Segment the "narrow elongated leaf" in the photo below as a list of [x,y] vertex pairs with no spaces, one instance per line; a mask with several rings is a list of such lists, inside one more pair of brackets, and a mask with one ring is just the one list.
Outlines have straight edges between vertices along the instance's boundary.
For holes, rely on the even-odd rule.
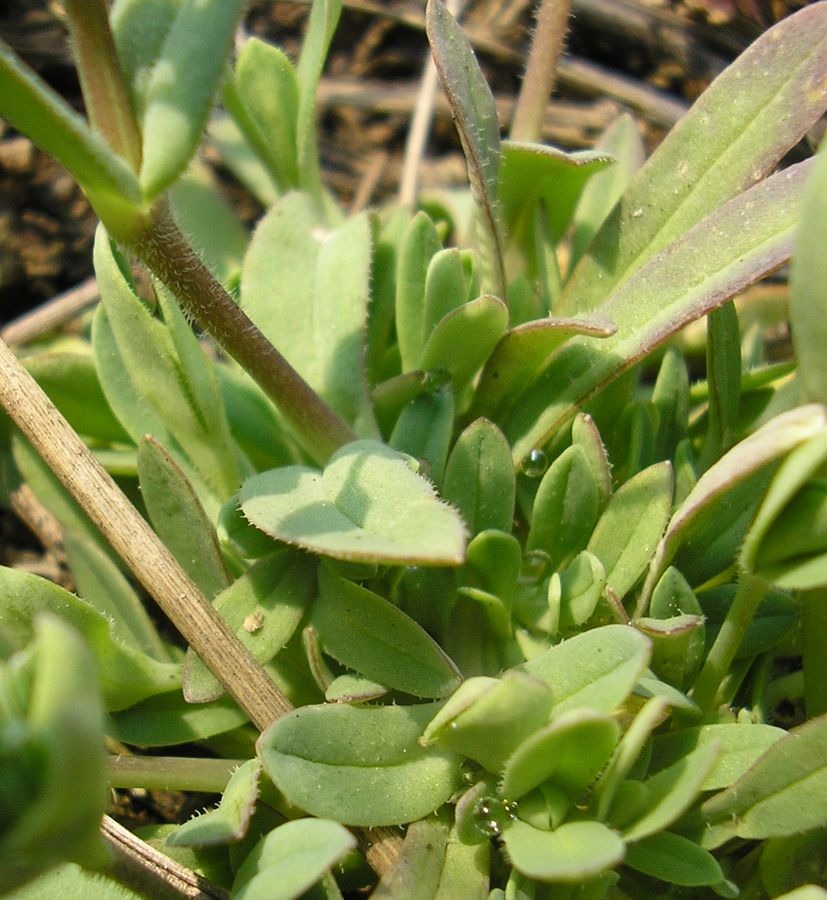
[[184,569],[209,599],[228,586],[229,578],[220,552],[216,533],[186,477],[162,445],[150,436],[145,436],[138,444],[138,471],[142,496],[153,528]]
[[827,808],[815,798],[822,798],[827,790],[827,716],[823,715],[796,728],[771,746],[741,778],[724,791],[707,800],[701,809],[707,821],[722,830],[721,838],[726,839],[725,834],[751,839],[785,836],[824,826],[827,822]]
[[708,852],[683,836],[667,832],[660,832],[628,847],[624,861],[626,865],[647,875],[672,884],[691,886],[713,885],[724,881],[724,875],[716,859]]
[[238,58],[235,71],[235,86],[246,113],[242,121],[231,106],[232,112],[256,152],[269,168],[271,174],[283,190],[300,185],[298,161],[298,135],[299,86],[295,71],[289,59],[280,49],[253,37],[246,42]]
[[[655,255],[722,204],[766,176],[785,153],[821,115],[827,105],[827,8],[816,4],[788,18],[762,36],[726,70],[721,74],[667,137],[633,181],[568,284],[560,307],[569,314],[597,307],[612,291]],[[730,238],[741,225],[724,231]]]
[[458,758],[452,754],[420,747],[418,737],[439,708],[438,703],[414,706],[356,707],[342,705],[306,706],[280,719],[263,734],[258,743],[258,752],[269,775],[288,800],[313,815],[333,818],[346,824],[369,826],[401,824],[419,819],[436,809],[452,795],[459,782]]
[[601,561],[606,572],[606,581],[618,598],[622,599],[646,569],[669,519],[672,504],[673,478],[671,463],[663,462],[654,465],[637,474],[623,485],[612,498],[600,519],[586,548]]
[[367,215],[357,215],[332,231],[322,224],[313,202],[306,194],[292,193],[282,198],[259,223],[245,258],[241,286],[242,303],[248,315],[310,385],[342,416],[354,424],[367,414],[367,392],[364,370],[364,331],[367,318],[371,248],[371,235]]
[[523,458],[533,447],[540,446],[591,396],[694,319],[705,314],[789,258],[803,190],[811,165],[809,160],[769,178],[721,207],[653,258],[617,287],[598,312],[617,324],[617,333],[593,346],[586,338],[574,338],[553,355],[547,369],[523,394],[504,430],[512,443],[515,462]]
[[248,480],[242,487],[240,498],[243,513],[255,526],[279,539],[339,559],[409,564],[456,565],[463,561],[465,550],[464,526],[456,512],[438,500],[431,486],[413,471],[409,460],[390,448],[372,441],[359,441],[346,446],[334,455],[322,473],[308,467],[294,466],[263,473]]
[[405,838],[395,863],[383,876],[371,896],[377,900],[432,900],[436,896],[448,846],[449,825],[433,816],[411,824],[406,833]]
[[578,707],[588,707],[595,710],[610,713],[626,698],[647,666],[651,650],[650,641],[638,631],[628,626],[610,625],[590,630],[563,642],[525,663],[522,668],[544,681],[552,688],[554,716]]
[[182,846],[199,847],[228,843],[240,840],[245,834],[255,807],[255,802],[258,795],[258,781],[261,771],[261,763],[257,760],[249,760],[237,769],[229,779],[217,808],[189,820],[174,831],[166,839],[166,843],[171,846]]
[[485,275],[490,285],[484,287],[503,299],[505,293],[502,240],[499,227],[496,196],[500,161],[500,129],[492,93],[480,69],[470,43],[441,0],[429,0],[426,9],[426,29],[440,81],[451,107],[466,159],[471,186],[477,206],[484,236]]
[[83,188],[99,216],[116,231],[119,227],[126,233],[140,214],[140,192],[137,178],[123,159],[109,148],[105,141],[91,130],[63,99],[27,68],[4,42],[0,42],[0,114],[7,123],[30,137],[37,145],[64,165]]
[[184,0],[165,36],[164,44],[148,78],[142,127],[143,141],[140,181],[144,196],[149,199],[156,197],[180,175],[194,154],[203,132],[231,45],[236,23],[243,9],[243,0]]
[[[107,234],[99,228],[95,243],[95,265],[102,303],[123,368],[115,377],[128,380],[138,393],[132,403],[150,408],[124,424],[136,442],[144,435],[137,430],[142,424],[153,425],[160,420],[163,434],[155,435],[168,447],[167,434],[172,435],[205,481],[221,500],[233,492],[239,480],[235,449],[231,440],[215,375],[196,339],[172,300],[164,298],[167,325],[153,317],[128,284],[113,253]],[[111,396],[106,377],[102,377],[104,391],[115,407],[118,387]]]
[[296,130],[297,134],[297,156],[302,186],[321,202],[321,186],[315,128],[316,103],[315,96],[327,54],[342,8],[342,0],[319,0],[313,3],[297,69],[297,80],[299,92]]
[[390,446],[418,461],[422,468],[422,473],[438,488],[441,484],[453,434],[455,414],[455,403],[453,391],[448,384],[436,390],[424,392],[410,401],[400,414],[389,439]]
[[94,543],[79,532],[64,530],[63,541],[72,574],[75,589],[80,596],[109,618],[113,636],[124,643],[134,647],[162,662],[168,662],[170,657],[142,601],[113,560]]
[[449,456],[443,484],[442,496],[456,508],[463,518],[471,534],[475,535],[487,529],[496,529],[508,533],[513,521],[516,485],[509,446],[500,430],[486,419],[476,419],[458,438]]
[[[253,656],[261,663],[267,663],[284,647],[298,626],[316,591],[315,577],[317,564],[313,559],[289,549],[280,548],[277,552],[260,560],[217,596],[215,600],[216,609]],[[224,691],[223,686],[192,649],[188,649],[184,673],[185,694],[190,702],[202,702],[218,698]]]
[[823,348],[827,339],[827,298],[823,287],[827,282],[827,257],[822,251],[827,230],[827,142],[823,142],[819,157],[809,182],[802,210],[802,217],[795,240],[790,280],[790,317],[799,375],[807,399],[823,403],[827,402],[827,380],[823,363]]
[[50,612],[69,622],[85,637],[96,659],[107,710],[124,709],[147,697],[173,690],[180,685],[180,666],[170,663],[163,663],[115,639],[112,634],[111,624],[105,615],[59,586],[23,571],[0,567],[0,625],[13,643],[21,646],[31,639],[34,620],[38,613]]
[[593,477],[585,451],[580,446],[574,445],[565,450],[546,471],[535,497],[529,534],[526,546],[528,551],[541,551],[547,554],[549,570],[554,572],[585,548],[601,513],[601,492]]
[[287,822],[269,833],[246,859],[238,871],[233,887],[233,896],[241,900],[291,900],[302,895],[317,882],[350,850],[356,846],[355,838],[339,824],[330,820],[305,818]]
[[569,822],[552,831],[542,831],[516,819],[505,831],[503,838],[508,855],[516,869],[529,877],[542,881],[563,882],[577,882],[586,881],[623,860],[625,849],[623,840],[613,831],[601,823],[593,821]]
[[313,607],[312,620],[326,651],[345,665],[388,687],[424,698],[443,698],[459,686],[460,676],[455,666],[430,636],[412,619],[387,600],[361,586],[340,577],[323,564],[319,571],[319,595]]

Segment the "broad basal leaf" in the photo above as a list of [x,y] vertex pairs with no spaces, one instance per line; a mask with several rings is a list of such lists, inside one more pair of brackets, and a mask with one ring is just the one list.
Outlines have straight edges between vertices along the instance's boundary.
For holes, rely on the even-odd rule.
[[290,802],[316,816],[332,818],[345,824],[367,826],[403,824],[421,818],[436,809],[450,797],[459,784],[459,759],[453,754],[419,746],[418,739],[439,708],[438,703],[414,706],[358,707],[343,705],[306,706],[280,719],[263,734],[258,743],[258,752],[270,777]]
[[410,459],[383,445],[372,441],[358,441],[344,447],[333,456],[323,472],[303,466],[293,466],[260,474],[246,481],[240,493],[242,511],[252,524],[276,538],[337,559],[385,562],[396,565],[404,564],[457,565],[463,561],[465,550],[464,526],[457,513],[438,499],[431,486],[412,469]]

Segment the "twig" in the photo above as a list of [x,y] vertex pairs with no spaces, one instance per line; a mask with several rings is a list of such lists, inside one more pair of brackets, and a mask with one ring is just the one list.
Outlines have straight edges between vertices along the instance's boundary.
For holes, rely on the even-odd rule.
[[91,277],[75,287],[52,298],[31,311],[8,323],[0,332],[0,336],[8,345],[21,345],[38,337],[47,332],[57,328],[74,318],[77,314],[97,300],[99,295],[95,278]]
[[24,435],[141,583],[156,600],[174,625],[261,730],[293,708],[144,520],[5,343],[0,340],[0,402]]
[[176,862],[138,838],[110,817],[105,815],[101,827],[102,834],[113,851],[115,859],[110,870],[118,880],[148,896],[162,900],[169,898],[200,898],[216,900],[228,900],[229,892]]

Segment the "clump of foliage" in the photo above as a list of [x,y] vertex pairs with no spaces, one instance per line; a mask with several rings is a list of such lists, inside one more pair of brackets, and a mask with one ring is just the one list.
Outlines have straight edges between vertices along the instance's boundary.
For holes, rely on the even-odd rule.
[[[774,171],[827,107],[827,3],[814,3],[773,28],[717,79],[645,164],[631,120],[619,118],[593,152],[568,153],[528,140],[502,140],[492,99],[467,40],[440,0],[428,0],[428,37],[468,160],[471,204],[447,198],[418,210],[396,205],[347,217],[322,185],[315,140],[314,95],[341,3],[315,0],[299,61],[254,38],[228,64],[239,0],[116,0],[115,4],[65,2],[90,120],[82,119],[0,46],[0,115],[52,154],[76,177],[101,219],[94,252],[101,301],[81,339],[54,338],[27,349],[21,364],[0,347],[0,398],[16,426],[9,442],[17,472],[60,523],[77,596],[23,571],[0,569],[2,889],[23,897],[76,889],[136,897],[135,868],[188,897],[186,883],[217,897],[337,897],[370,888],[382,898],[570,898],[823,896],[827,850],[827,334],[827,154]],[[105,821],[107,843],[139,864],[112,866],[99,830],[107,785],[221,793],[217,807],[183,824],[146,827],[140,852]],[[747,294],[739,311],[731,299],[793,257],[788,297],[795,358],[771,363]],[[267,210],[249,237],[194,156],[205,137]],[[691,383],[692,345],[678,334],[705,315],[705,379]],[[148,612],[136,581],[159,603]]]

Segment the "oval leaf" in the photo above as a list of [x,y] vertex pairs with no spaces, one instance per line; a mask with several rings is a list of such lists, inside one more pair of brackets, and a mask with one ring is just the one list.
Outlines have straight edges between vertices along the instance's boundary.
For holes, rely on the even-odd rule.
[[333,456],[323,472],[301,466],[293,466],[260,474],[246,481],[240,492],[241,510],[252,524],[276,538],[337,559],[383,562],[396,565],[404,564],[459,565],[465,556],[465,536],[463,524],[457,513],[438,499],[432,487],[412,470],[409,459],[378,442],[358,441],[344,447]]

